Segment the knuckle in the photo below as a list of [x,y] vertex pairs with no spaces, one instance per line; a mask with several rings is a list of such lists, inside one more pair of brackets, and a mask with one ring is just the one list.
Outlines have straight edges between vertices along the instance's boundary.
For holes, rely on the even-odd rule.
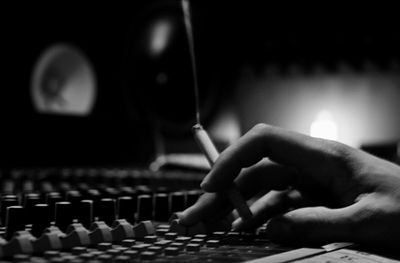
[[329,154],[334,157],[337,158],[342,158],[349,155],[349,149],[343,144],[339,143],[335,141],[326,141],[325,144],[325,148],[328,149]]
[[253,138],[254,141],[258,141],[261,139],[262,141],[264,137],[273,132],[273,127],[267,124],[263,123],[258,123],[249,131],[248,135]]
[[352,154],[350,148],[345,145],[335,141],[320,139],[313,138],[314,140],[314,144],[313,148],[315,153],[313,157],[318,160],[321,165],[326,165],[335,164],[335,167],[343,167],[346,163],[349,158]]
[[270,129],[271,126],[268,125],[264,123],[259,123],[257,124],[253,127],[251,131],[255,133],[263,133],[267,130]]

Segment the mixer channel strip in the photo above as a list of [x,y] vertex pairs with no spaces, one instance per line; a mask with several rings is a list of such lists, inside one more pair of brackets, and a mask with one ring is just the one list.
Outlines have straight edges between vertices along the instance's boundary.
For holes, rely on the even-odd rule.
[[[198,188],[184,189],[181,185],[191,185],[187,181],[173,184],[174,173],[167,177],[147,171],[129,170],[95,170],[75,169],[58,171],[58,175],[54,175],[54,169],[47,170],[22,170],[2,172],[0,208],[0,262],[145,262],[149,261],[160,262],[239,262],[251,260],[286,251],[290,249],[272,243],[263,236],[264,226],[253,233],[230,232],[229,229],[207,225],[201,223],[188,227],[180,225],[174,214],[194,204],[202,193]],[[201,175],[189,175],[184,178],[197,185]],[[183,177],[178,171],[177,177]],[[152,183],[146,186],[143,182]]]

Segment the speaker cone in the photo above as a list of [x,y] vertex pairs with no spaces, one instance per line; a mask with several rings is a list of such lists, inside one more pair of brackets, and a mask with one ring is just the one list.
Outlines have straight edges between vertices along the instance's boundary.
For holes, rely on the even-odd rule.
[[67,44],[58,44],[51,46],[42,53],[34,67],[31,82],[31,97],[35,110],[40,113],[84,116],[90,114],[94,106],[96,95],[96,79],[94,70],[88,58],[77,48]]

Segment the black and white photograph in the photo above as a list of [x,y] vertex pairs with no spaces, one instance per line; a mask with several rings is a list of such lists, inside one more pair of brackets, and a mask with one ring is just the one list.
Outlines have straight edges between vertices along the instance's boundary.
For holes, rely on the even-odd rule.
[[397,5],[381,2],[306,2],[178,0],[138,0],[134,1],[9,1],[1,4],[0,37],[0,263],[126,263],[143,262],[356,263],[399,263],[400,259],[400,17]]

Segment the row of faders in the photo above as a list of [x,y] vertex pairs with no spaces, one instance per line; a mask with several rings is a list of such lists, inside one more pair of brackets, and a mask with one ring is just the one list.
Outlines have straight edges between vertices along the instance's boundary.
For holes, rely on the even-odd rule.
[[[53,170],[38,170],[33,173],[29,171],[10,173],[6,176],[2,175],[0,183],[1,190],[0,211],[0,261],[15,262],[127,262],[155,261],[162,262],[199,262],[244,261],[282,251],[282,247],[276,247],[263,238],[262,229],[255,234],[230,232],[224,227],[217,233],[215,228],[206,227],[201,223],[191,227],[184,227],[171,215],[195,203],[202,192],[198,190],[177,191],[182,187],[174,184],[177,173],[165,176],[135,171],[113,174],[109,170],[93,173],[83,170],[72,172],[55,174]],[[188,174],[184,175],[186,179],[194,175]],[[193,177],[195,182],[198,177]]]
[[224,231],[187,235],[181,235],[174,231],[173,225],[155,225],[150,221],[143,221],[134,226],[121,219],[115,221],[112,227],[107,226],[104,222],[94,222],[90,231],[78,223],[72,223],[64,234],[56,227],[50,227],[38,238],[33,237],[28,231],[18,231],[8,243],[2,246],[3,253],[8,250],[7,254],[2,255],[3,259],[15,262],[69,262],[73,263],[88,262],[94,263],[157,262],[243,262],[287,251],[289,249],[274,245],[263,237],[261,228],[257,234]]
[[[54,192],[48,193],[44,196],[37,193],[30,193],[23,196],[23,201],[16,195],[3,195],[1,198],[1,214],[0,219],[3,226],[7,226],[6,237],[12,234],[13,230],[19,230],[27,224],[31,224],[35,232],[40,231],[41,225],[46,227],[55,220],[55,224],[63,230],[75,219],[76,219],[86,227],[90,226],[94,219],[100,220],[110,224],[117,218],[124,219],[131,223],[146,220],[167,221],[172,214],[176,212],[181,211],[195,203],[201,193],[200,191],[196,190],[167,193],[155,193],[139,194],[135,191],[132,191],[129,196],[125,191],[115,198],[103,197],[98,190],[92,189],[88,192],[91,196],[84,195],[79,191],[75,190],[67,191],[65,198],[61,192]],[[25,217],[13,216],[13,213],[24,214]],[[10,207],[20,212],[14,212]]]

